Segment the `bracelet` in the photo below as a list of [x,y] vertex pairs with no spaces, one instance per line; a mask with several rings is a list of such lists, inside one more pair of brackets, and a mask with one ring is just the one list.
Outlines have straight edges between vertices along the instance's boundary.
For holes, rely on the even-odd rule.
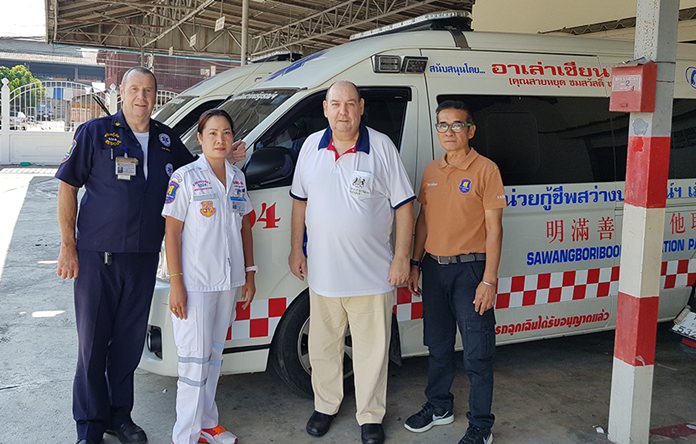
[[410,264],[411,266],[415,266],[419,268],[421,267],[421,261],[411,258],[410,260]]
[[170,275],[170,279],[174,277],[181,276],[183,277],[183,272],[180,272],[176,273],[171,273]]
[[256,265],[253,265],[245,267],[245,272],[257,272],[258,270],[258,266]]
[[481,283],[487,286],[494,288],[496,288],[496,284],[491,283],[484,280],[481,280]]

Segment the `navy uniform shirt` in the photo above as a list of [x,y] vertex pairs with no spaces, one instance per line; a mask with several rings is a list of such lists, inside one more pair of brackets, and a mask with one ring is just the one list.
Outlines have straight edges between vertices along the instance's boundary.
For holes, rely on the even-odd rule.
[[[95,119],[85,123],[78,128],[71,146],[57,171],[55,177],[77,188],[85,186],[85,193],[81,200],[77,222],[77,248],[81,250],[102,251],[118,253],[138,253],[159,252],[164,234],[164,220],[161,213],[169,179],[173,171],[195,159],[172,130],[165,125],[150,119],[148,153],[148,176],[146,181],[143,171],[143,150],[127,123],[121,111],[114,115]],[[128,180],[118,180],[115,170],[116,158],[125,154],[129,157],[138,159],[135,176]]]

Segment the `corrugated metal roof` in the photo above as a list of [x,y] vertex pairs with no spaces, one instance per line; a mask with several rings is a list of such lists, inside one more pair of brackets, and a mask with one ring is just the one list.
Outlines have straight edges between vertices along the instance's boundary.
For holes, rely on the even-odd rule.
[[[47,0],[47,34],[49,42],[143,51],[147,53],[206,54],[235,59],[240,58],[242,37],[241,32],[242,0]],[[346,42],[351,34],[398,22],[429,13],[445,10],[471,10],[475,0],[350,0],[346,1],[324,0],[250,0],[249,5],[248,36],[248,55],[253,56],[280,49],[285,49],[308,54]],[[215,21],[225,16],[224,29],[215,32]],[[195,44],[190,44],[195,35]]]

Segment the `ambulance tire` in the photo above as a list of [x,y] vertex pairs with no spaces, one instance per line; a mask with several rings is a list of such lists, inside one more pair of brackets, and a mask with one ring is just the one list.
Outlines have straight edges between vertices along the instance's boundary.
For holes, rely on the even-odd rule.
[[[307,331],[309,316],[309,296],[307,290],[296,298],[284,314],[276,330],[270,351],[269,361],[275,371],[286,385],[294,392],[303,397],[313,399],[313,392],[308,357]],[[352,385],[353,379],[350,336],[346,336],[346,343],[348,352],[344,358],[344,381],[348,386]]]

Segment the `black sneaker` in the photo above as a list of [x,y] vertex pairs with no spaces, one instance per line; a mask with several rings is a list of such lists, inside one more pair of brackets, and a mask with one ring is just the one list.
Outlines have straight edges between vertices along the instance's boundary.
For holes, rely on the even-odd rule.
[[426,402],[418,413],[411,416],[405,421],[404,426],[408,431],[419,433],[430,430],[433,426],[451,424],[454,420],[454,416],[452,411],[437,407],[428,402]]
[[490,444],[493,442],[493,438],[492,433],[490,429],[482,429],[470,424],[465,435],[459,442],[459,444]]

